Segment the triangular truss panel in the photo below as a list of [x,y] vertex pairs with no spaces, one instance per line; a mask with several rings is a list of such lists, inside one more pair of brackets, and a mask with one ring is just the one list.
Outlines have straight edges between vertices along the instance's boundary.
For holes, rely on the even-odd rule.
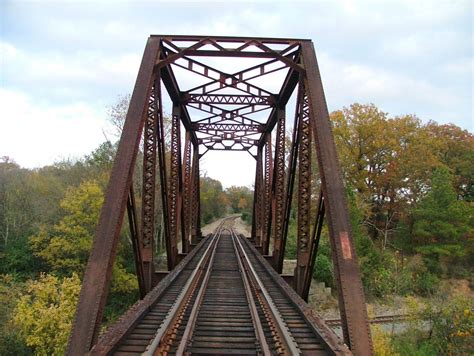
[[[190,252],[200,239],[199,160],[208,150],[247,151],[255,160],[256,166],[252,234],[250,239],[278,273],[282,272],[290,211],[294,193],[297,200],[297,265],[293,276],[287,279],[300,297],[307,300],[324,217],[328,224],[344,341],[355,354],[371,354],[372,347],[363,291],[355,252],[343,183],[315,52],[311,40],[294,39],[153,35],[148,39],[127,115],[85,276],[68,349],[69,354],[85,354],[97,343],[122,224],[126,211],[132,238],[141,295],[144,301],[160,280],[159,274],[154,269],[154,242],[156,202],[160,201],[164,224],[168,269],[172,271],[183,257]],[[141,137],[143,137],[143,180],[140,192],[141,211],[137,211],[132,182]],[[172,102],[169,154],[166,148],[163,118],[163,97],[165,90]],[[292,96],[297,98],[294,118],[286,119],[287,105]],[[318,169],[319,179],[312,177],[315,163]],[[288,126],[292,128],[291,137],[286,138]],[[311,199],[318,192],[317,204]],[[311,162],[314,155],[318,162]]]

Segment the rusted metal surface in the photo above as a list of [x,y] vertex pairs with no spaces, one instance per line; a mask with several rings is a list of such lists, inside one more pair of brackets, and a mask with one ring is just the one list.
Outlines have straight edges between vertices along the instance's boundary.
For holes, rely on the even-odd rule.
[[82,355],[90,349],[97,339],[107,297],[121,228],[133,174],[133,170],[145,117],[153,75],[153,68],[159,52],[160,41],[158,37],[153,37],[148,40],[139,71],[116,156],[99,221],[96,231],[91,252],[84,276],[75,317],[68,343],[67,355]]
[[196,245],[198,239],[201,235],[200,230],[200,210],[199,206],[200,204],[199,187],[200,183],[199,178],[199,152],[197,146],[193,148],[192,178],[191,193],[191,204],[192,206],[190,220],[191,218],[191,243]]
[[256,162],[256,169],[254,189],[253,211],[252,228],[252,235],[255,241],[255,245],[261,248],[262,246],[262,227],[264,224],[263,219],[264,215],[263,208],[263,188],[264,190],[263,183],[262,160],[262,149],[258,147],[257,151]]
[[154,239],[155,229],[155,194],[156,188],[155,184],[156,176],[157,148],[157,124],[155,112],[155,82],[150,91],[143,137],[144,144],[143,149],[142,199],[141,232],[139,243],[141,263],[144,276],[144,284],[145,294],[149,292],[152,288],[153,262]]
[[181,227],[181,155],[180,117],[181,108],[174,104],[171,120],[171,152],[170,167],[169,190],[168,203],[169,201],[169,213],[168,217],[170,229],[170,244],[171,248],[168,252],[171,256],[171,264],[170,269],[174,268],[178,261],[178,248],[177,244]]
[[147,292],[145,285],[145,273],[143,269],[142,259],[141,254],[139,238],[140,234],[139,229],[139,224],[137,218],[136,206],[134,188],[133,190],[133,183],[130,188],[129,195],[127,201],[127,209],[128,221],[129,227],[133,250],[135,266],[141,299],[145,296]]
[[344,339],[348,346],[357,354],[371,354],[373,351],[363,289],[356,257],[341,171],[329,120],[329,115],[321,81],[318,65],[313,46],[311,42],[301,42],[304,65],[306,69],[305,86],[309,101],[311,126],[316,145],[317,153],[328,222],[336,282],[338,288],[339,304],[343,326]]
[[284,109],[278,109],[278,122],[276,135],[274,169],[273,177],[272,208],[272,221],[273,251],[273,263],[276,270],[280,273],[282,272],[284,251],[283,238],[284,225],[283,221],[284,217],[285,189],[285,136],[286,128],[285,123],[286,119]]
[[264,147],[265,151],[264,161],[263,200],[263,213],[264,215],[262,221],[263,221],[262,232],[262,253],[268,256],[269,250],[271,227],[270,223],[271,221],[271,215],[272,194],[273,168],[272,147],[271,136],[270,132],[267,136],[266,142]]
[[[278,273],[282,270],[293,195],[297,194],[298,202],[297,221],[297,266],[293,280],[296,291],[303,299],[307,299],[324,217],[328,220],[332,252],[344,337],[350,348],[359,354],[370,354],[372,349],[363,294],[350,227],[342,180],[314,49],[310,40],[292,39],[185,36],[150,36],[147,45],[128,113],[84,281],[75,321],[68,348],[70,354],[83,354],[95,343],[100,326],[125,207],[127,210],[141,295],[147,300],[158,277],[153,268],[153,246],[157,212],[155,193],[159,176],[163,221],[163,233],[166,243],[168,270],[173,270],[201,238],[199,160],[208,150],[248,151],[256,161],[252,233],[252,241],[263,255],[268,255],[271,242],[273,246],[272,256],[266,256]],[[279,278],[270,277],[310,323],[315,331],[325,338],[325,350],[346,350],[327,335],[327,330],[309,317],[307,307],[300,301],[293,303],[296,293]],[[143,126],[144,130],[142,195],[138,205],[131,189],[134,166]],[[297,86],[298,90],[293,131],[287,168],[285,164],[285,109]],[[166,90],[173,104],[169,153],[165,143],[162,85]],[[315,148],[322,189],[317,207],[315,220],[311,215],[312,191],[320,188],[310,159]],[[242,58],[241,62],[250,64],[245,68],[221,67],[217,63],[227,58]],[[191,88],[184,89],[178,81],[185,74],[193,77]],[[259,312],[270,312],[271,306],[264,307],[262,296],[253,292],[251,299],[263,304]],[[181,124],[184,128],[184,150],[181,149]],[[136,205],[142,209],[140,222],[137,215]],[[256,281],[249,275],[248,283],[251,287]],[[180,239],[183,253],[177,252]],[[133,313],[126,318],[142,318]],[[134,326],[128,319],[123,325]],[[282,83],[278,88],[269,84]]]
[[189,132],[186,132],[184,149],[182,169],[183,177],[182,176],[183,184],[183,221],[184,227],[183,236],[184,238],[182,242],[183,252],[188,252],[189,248],[191,231],[192,197],[192,168],[191,147],[192,145]]
[[300,121],[298,126],[299,134],[299,151],[298,155],[299,159],[298,196],[297,234],[297,264],[295,272],[295,285],[297,293],[302,297],[305,287],[305,280],[306,274],[310,265],[310,253],[312,244],[310,230],[311,179],[312,177],[311,166],[312,132],[309,117],[308,99],[303,90],[303,93],[300,98]]
[[[323,226],[324,217],[325,213],[324,198],[322,190],[320,191],[318,200],[316,217],[312,232],[310,253],[309,260],[309,267],[305,271],[305,275],[303,289],[302,293],[300,295],[306,302],[308,299],[311,282],[313,278],[313,272],[315,267],[315,263],[318,249]],[[320,271],[316,271],[317,274]]]

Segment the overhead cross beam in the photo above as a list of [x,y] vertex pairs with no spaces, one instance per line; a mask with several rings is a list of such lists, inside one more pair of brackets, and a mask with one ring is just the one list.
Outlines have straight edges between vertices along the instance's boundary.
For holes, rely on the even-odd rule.
[[[165,239],[168,271],[174,269],[182,256],[190,251],[201,239],[200,172],[200,159],[208,150],[246,151],[252,154],[256,163],[252,231],[252,240],[261,252],[269,258],[277,272],[282,272],[290,219],[296,215],[296,250],[297,262],[292,285],[301,298],[307,299],[314,269],[323,223],[327,220],[344,340],[355,354],[372,354],[372,347],[365,303],[338,159],[314,48],[310,40],[238,37],[153,35],[148,39],[127,115],[83,283],[68,347],[68,355],[84,355],[97,342],[111,279],[121,229],[126,208],[141,298],[145,297],[155,286],[159,278],[154,266],[155,241],[160,230]],[[213,63],[231,58],[241,58],[238,64],[251,62],[247,68],[229,73]],[[170,140],[165,134],[163,95],[167,95],[172,102]],[[286,122],[286,109],[297,86],[295,120],[292,128]],[[139,148],[143,154],[142,181],[133,183],[133,178]],[[191,88],[185,90],[179,79],[185,74],[193,78]],[[288,129],[293,129],[289,147],[285,136]],[[276,83],[282,83],[277,91],[270,86]]]

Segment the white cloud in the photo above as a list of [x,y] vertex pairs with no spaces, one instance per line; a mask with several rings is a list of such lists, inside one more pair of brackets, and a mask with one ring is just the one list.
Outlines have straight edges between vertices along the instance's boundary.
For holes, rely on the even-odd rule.
[[[392,0],[357,0],[278,2],[273,1],[233,2],[215,0],[208,2],[188,2],[122,1],[118,3],[85,1],[81,3],[69,0],[67,6],[54,2],[12,2],[6,9],[0,41],[1,66],[0,155],[9,154],[26,166],[46,164],[60,157],[87,153],[103,140],[101,130],[104,125],[105,109],[116,97],[132,91],[146,39],[149,34],[184,34],[312,38],[316,43],[327,99],[331,110],[356,102],[372,102],[391,114],[417,113],[424,120],[450,121],[472,131],[472,1]],[[249,184],[253,181],[254,162],[247,153],[207,153],[203,163],[210,176],[221,179],[224,185]],[[233,64],[227,70],[232,72]]]
[[78,102],[62,106],[48,107],[41,106],[32,98],[22,93],[4,89],[0,89],[0,156],[9,156],[23,166],[31,168],[46,165],[65,158],[78,158],[90,152],[105,140],[102,131],[107,129],[107,124],[104,119],[105,115],[104,110],[94,108],[84,103]]

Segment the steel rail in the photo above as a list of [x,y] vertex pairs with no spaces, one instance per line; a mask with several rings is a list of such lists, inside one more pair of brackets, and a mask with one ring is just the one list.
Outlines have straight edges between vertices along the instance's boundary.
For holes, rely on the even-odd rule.
[[155,336],[142,355],[147,356],[153,356],[161,345],[164,337],[176,321],[179,312],[192,295],[197,283],[202,274],[202,271],[207,262],[213,256],[216,249],[218,240],[219,240],[222,227],[226,220],[224,220],[219,226],[213,236],[213,241],[207,248],[187,282],[183,288],[176,301],[158,330]]
[[[216,246],[213,250],[207,269],[200,288],[195,301],[184,332],[176,353],[176,355],[183,355],[190,339],[196,323],[199,310],[203,300],[204,294],[208,284],[210,277],[217,248],[217,240]],[[220,228],[218,239],[221,237],[223,228]]]
[[285,354],[290,355],[299,355],[301,354],[297,344],[287,326],[283,320],[269,293],[253,267],[247,254],[241,243],[239,238],[232,229],[232,236],[235,240],[239,249],[239,255],[246,266],[246,270],[249,275],[250,279],[254,281],[256,290],[260,291],[264,298],[264,300],[268,307],[272,318],[275,322],[276,327],[280,338],[284,345]]
[[246,274],[245,269],[240,256],[234,237],[235,233],[233,229],[231,231],[232,241],[242,279],[250,310],[257,338],[260,344],[261,350],[264,355],[271,355],[270,349],[268,344],[264,333],[262,324],[259,317],[256,305],[256,302],[253,297],[252,292],[251,284]]

